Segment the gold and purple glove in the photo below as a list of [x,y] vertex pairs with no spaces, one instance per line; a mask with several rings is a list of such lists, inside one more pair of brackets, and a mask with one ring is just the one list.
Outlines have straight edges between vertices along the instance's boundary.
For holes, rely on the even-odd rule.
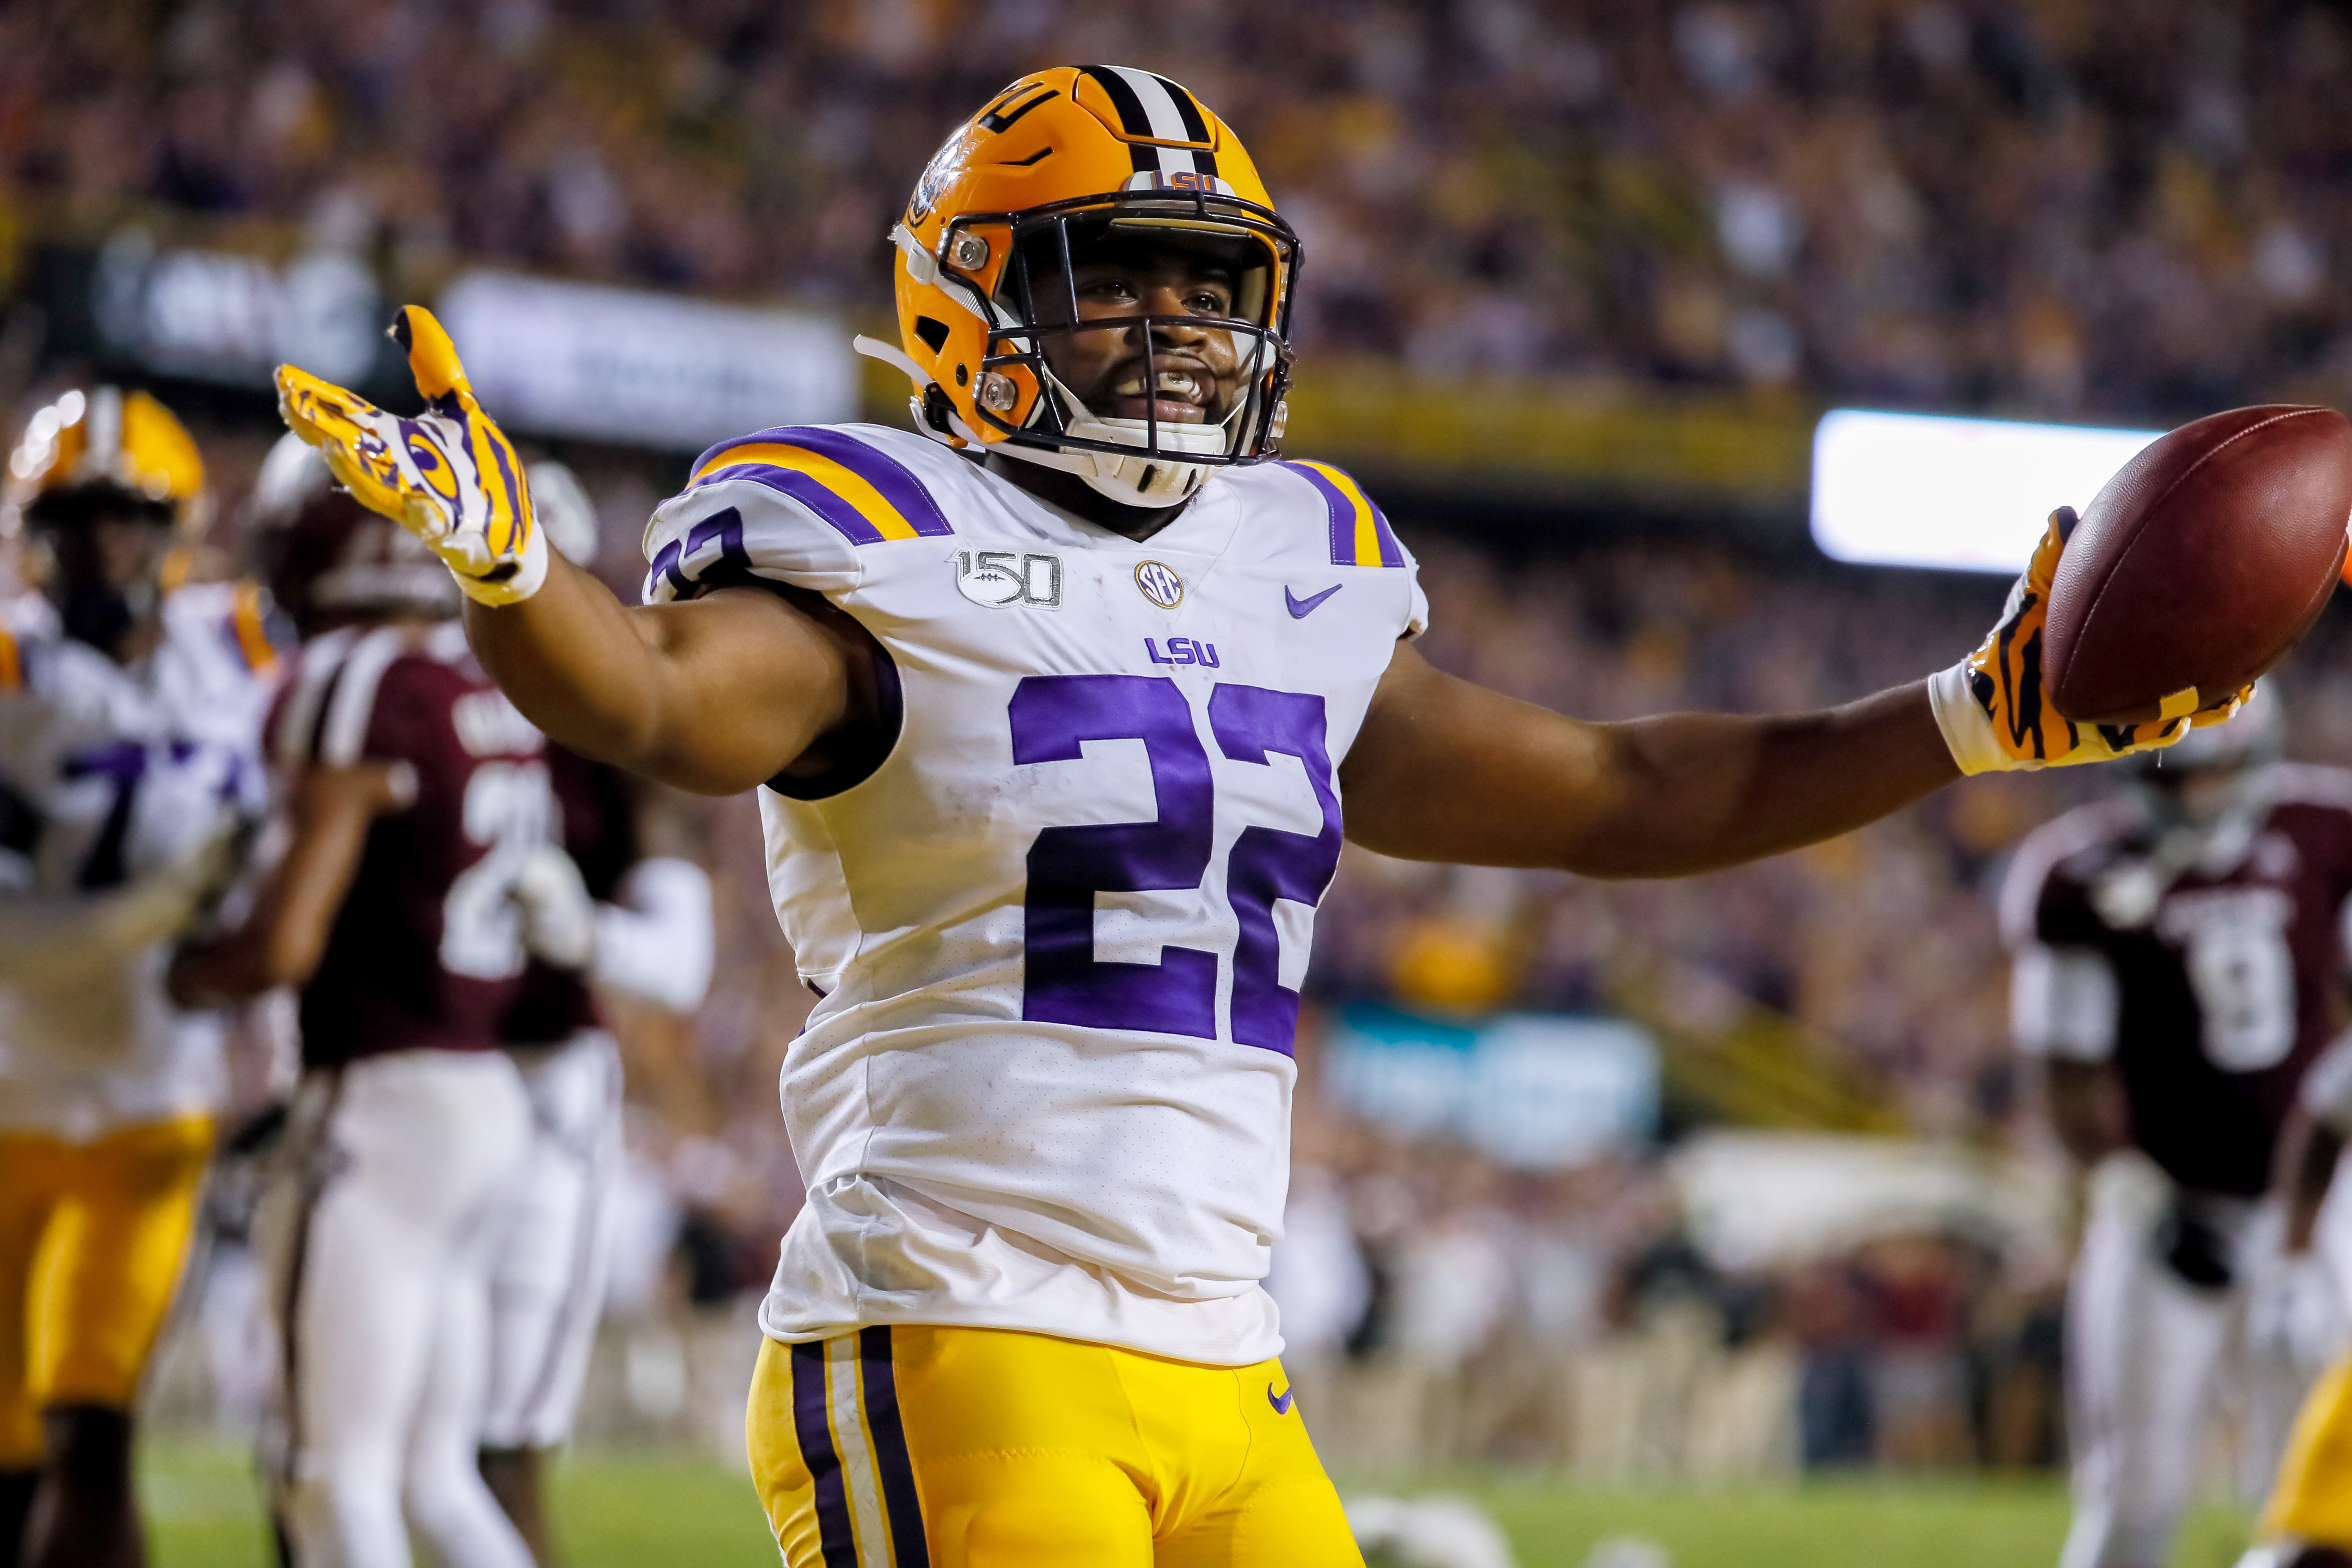
[[2072,507],[2055,510],[2024,574],[2013,584],[2001,617],[1980,647],[1958,664],[1929,679],[1932,711],[1955,760],[1964,773],[2025,770],[2104,761],[2173,744],[2193,729],[2223,722],[2234,715],[2253,689],[2251,685],[2203,708],[2128,725],[2077,725],[2047,703],[2041,666],[2049,595],[2059,558],[2078,519]]
[[363,506],[400,522],[429,546],[450,569],[466,595],[485,605],[508,605],[527,598],[542,584],[548,569],[548,546],[533,512],[523,466],[505,435],[479,407],[448,335],[426,309],[407,305],[395,315],[389,332],[404,349],[426,409],[417,419],[400,418],[288,363],[277,371],[280,412],[290,429],[320,450],[336,477]]

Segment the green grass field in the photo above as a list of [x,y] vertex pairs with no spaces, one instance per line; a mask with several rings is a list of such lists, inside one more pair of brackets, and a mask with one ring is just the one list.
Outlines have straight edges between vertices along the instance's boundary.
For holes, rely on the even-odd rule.
[[[1521,1568],[1580,1568],[1595,1542],[1616,1534],[1645,1536],[1668,1549],[1675,1568],[2042,1568],[2054,1562],[2067,1511],[2063,1490],[2054,1481],[1832,1481],[1782,1489],[1593,1491],[1538,1481],[1486,1479],[1444,1485],[1346,1489],[1447,1490],[1472,1497],[1489,1508],[1515,1542]],[[572,1457],[557,1473],[555,1506],[572,1568],[638,1568],[678,1563],[701,1568],[772,1568],[777,1559],[743,1476],[714,1462],[661,1455],[593,1450]],[[142,1480],[153,1533],[155,1568],[268,1568],[269,1560],[247,1459],[220,1447],[165,1445],[151,1448]],[[2191,1521],[2173,1568],[2229,1568],[2243,1544],[2244,1517],[2230,1510],[2205,1509]]]

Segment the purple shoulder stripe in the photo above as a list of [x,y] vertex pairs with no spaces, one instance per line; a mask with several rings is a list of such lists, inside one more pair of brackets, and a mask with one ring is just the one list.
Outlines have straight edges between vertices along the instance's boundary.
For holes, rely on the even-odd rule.
[[952,536],[953,531],[932,495],[910,468],[874,446],[837,429],[820,426],[788,427],[778,434],[782,439],[827,457],[868,481],[920,536]]
[[[1294,472],[1309,482],[1323,498],[1328,510],[1331,563],[1337,565],[1364,564],[1357,560],[1357,501],[1316,468],[1302,462],[1280,459],[1278,466]],[[1381,566],[1402,566],[1403,557],[1379,508],[1367,498],[1365,503],[1370,512],[1380,550]]]
[[878,543],[885,537],[857,508],[814,477],[801,470],[761,463],[741,463],[713,469],[696,481],[696,488],[722,480],[749,479],[786,495],[802,503],[854,544]]
[[695,465],[696,486],[727,479],[749,479],[803,500],[855,544],[879,542],[886,537],[862,510],[811,475],[755,459],[703,472],[704,468],[738,448],[779,445],[795,447],[830,460],[863,479],[917,536],[951,536],[954,531],[932,495],[913,470],[875,446],[838,429],[824,426],[784,426],[721,443],[704,453]]
[[1370,510],[1381,553],[1381,564],[1386,567],[1401,568],[1406,563],[1402,550],[1381,509],[1367,496],[1367,504]]

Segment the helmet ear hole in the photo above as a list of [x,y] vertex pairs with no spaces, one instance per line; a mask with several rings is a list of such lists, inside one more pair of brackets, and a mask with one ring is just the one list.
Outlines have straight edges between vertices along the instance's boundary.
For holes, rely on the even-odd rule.
[[933,317],[924,315],[917,317],[914,326],[915,334],[936,354],[942,351],[950,334],[950,329],[946,323]]

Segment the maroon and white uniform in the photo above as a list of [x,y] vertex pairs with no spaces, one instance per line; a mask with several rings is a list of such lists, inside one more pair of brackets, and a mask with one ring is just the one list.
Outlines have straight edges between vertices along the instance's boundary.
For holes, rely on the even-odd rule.
[[2249,776],[2242,806],[2209,828],[2163,827],[2141,801],[2126,796],[2074,812],[2036,831],[2018,851],[2003,896],[2003,927],[2013,955],[2012,1015],[2018,1047],[2032,1058],[2108,1066],[2124,1094],[2135,1150],[2096,1172],[2069,1306],[2069,1401],[2077,1507],[2063,1568],[2110,1568],[2162,1562],[2194,1491],[2209,1414],[2220,1396],[2240,1406],[2243,1473],[2255,1493],[2268,1479],[2302,1391],[2319,1369],[2305,1342],[2326,1335],[2284,1331],[2281,1302],[2312,1300],[2312,1272],[2280,1257],[2275,1205],[2264,1203],[2276,1142],[2305,1072],[2333,1038],[2352,886],[2352,773],[2277,764]]
[[384,765],[402,804],[375,819],[316,974],[300,994],[304,1064],[283,1171],[271,1194],[262,1233],[274,1273],[288,1377],[287,1424],[278,1505],[299,1565],[407,1568],[411,1523],[452,1568],[529,1568],[529,1553],[481,1482],[475,1465],[486,1387],[491,1266],[510,1228],[512,1194],[530,1150],[530,1107],[517,1067],[500,1046],[500,1022],[521,994],[526,961],[513,882],[551,830],[552,805],[543,740],[475,666],[457,624],[341,630],[309,644],[274,716],[269,743],[284,773]]
[[590,984],[684,1013],[698,1005],[708,984],[713,948],[709,881],[702,868],[684,860],[641,856],[633,792],[620,771],[551,745],[546,752],[562,850],[576,869],[583,916],[593,924],[592,947],[565,965],[534,955],[500,1031],[522,1072],[533,1112],[532,1150],[517,1190],[517,1225],[499,1260],[493,1282],[492,1355],[483,1443],[495,1448],[551,1447],[567,1440],[577,1407],[608,1274],[614,1194],[621,1161],[621,1060]]

